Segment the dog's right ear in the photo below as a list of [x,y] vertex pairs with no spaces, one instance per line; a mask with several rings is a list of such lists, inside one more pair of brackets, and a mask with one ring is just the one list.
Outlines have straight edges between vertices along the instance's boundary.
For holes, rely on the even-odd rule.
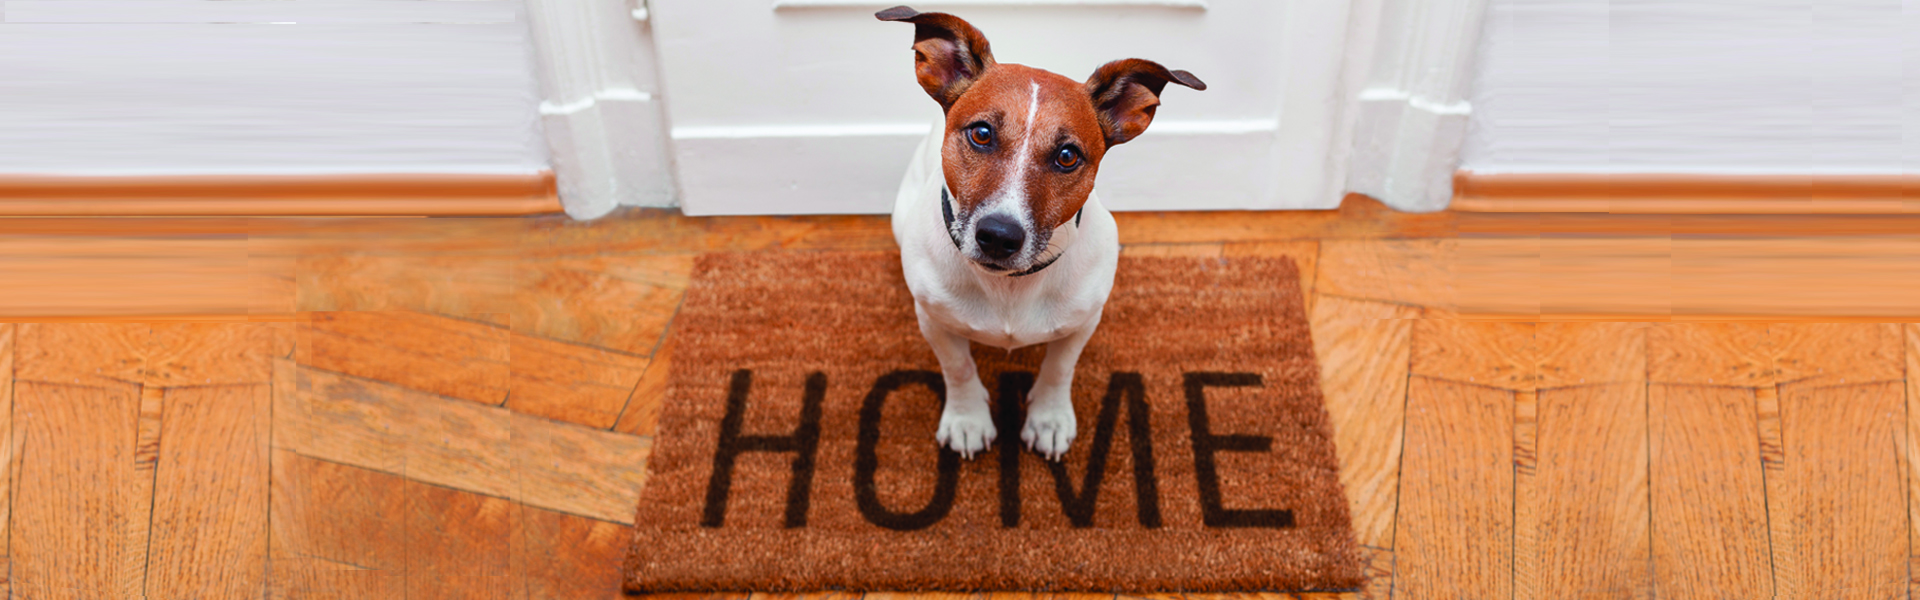
[[1190,73],[1182,70],[1169,70],[1155,62],[1142,59],[1123,59],[1108,63],[1097,69],[1086,83],[1086,89],[1095,107],[1108,147],[1125,143],[1144,132],[1152,120],[1159,104],[1159,95],[1168,83],[1176,83],[1197,90],[1207,90],[1206,84]]
[[914,46],[916,75],[922,88],[946,110],[976,81],[995,64],[988,41],[980,31],[964,20],[946,13],[921,13],[906,6],[898,6],[875,13],[878,20],[909,22],[916,25]]

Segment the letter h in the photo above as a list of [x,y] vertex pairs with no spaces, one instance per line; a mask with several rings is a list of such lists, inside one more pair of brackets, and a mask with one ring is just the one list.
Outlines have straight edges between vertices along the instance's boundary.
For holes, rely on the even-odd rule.
[[748,452],[792,452],[796,454],[791,464],[792,478],[789,484],[784,526],[788,528],[805,527],[807,518],[811,483],[819,440],[822,405],[827,384],[825,373],[811,372],[806,381],[799,426],[788,436],[741,434],[751,383],[751,370],[741,369],[733,374],[708,488],[701,527],[716,528],[723,526],[734,466],[740,454]]

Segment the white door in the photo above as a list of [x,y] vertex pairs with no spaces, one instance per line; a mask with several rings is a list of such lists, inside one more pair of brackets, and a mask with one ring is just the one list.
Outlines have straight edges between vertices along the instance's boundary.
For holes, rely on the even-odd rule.
[[[1105,204],[1116,210],[1286,209],[1337,208],[1345,184],[1342,73],[1349,21],[1348,3],[1323,0],[948,0],[908,4],[917,10],[955,13],[986,33],[998,62],[1024,64],[1083,80],[1099,65],[1119,58],[1144,58],[1194,73],[1210,86],[1205,92],[1170,85],[1148,133],[1111,153],[1103,163],[1097,187]],[[897,3],[848,0],[649,0],[683,208],[687,214],[888,213],[911,151],[942,114],[914,80],[910,24],[877,21],[872,13]]]

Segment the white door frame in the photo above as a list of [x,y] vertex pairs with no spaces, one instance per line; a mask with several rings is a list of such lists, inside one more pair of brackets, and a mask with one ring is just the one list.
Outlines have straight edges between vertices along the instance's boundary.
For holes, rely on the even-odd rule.
[[539,110],[562,204],[569,216],[588,220],[607,214],[618,206],[672,206],[677,195],[667,146],[645,0],[526,0],[542,97]]
[[[1279,120],[1159,122],[1152,135],[1195,152],[1237,147],[1257,136],[1274,147],[1256,154],[1264,164],[1232,164],[1221,168],[1254,168],[1296,176],[1268,178],[1268,189],[1243,191],[1242,198],[1186,207],[1201,209],[1334,209],[1347,192],[1363,193],[1406,211],[1442,210],[1452,196],[1451,181],[1471,110],[1467,101],[1487,0],[1288,0],[1293,24],[1346,22],[1345,31],[1282,30],[1301,54],[1286,61],[1304,77],[1338,77],[1338,98],[1290,85],[1275,113],[1287,115],[1287,128]],[[926,130],[921,126],[815,127],[672,127],[660,100],[671,102],[672,90],[660,90],[648,21],[654,17],[643,0],[527,0],[545,102],[540,106],[564,206],[576,218],[595,218],[620,205],[666,206],[680,203],[682,189],[724,190],[743,174],[701,172],[698,167],[676,166],[675,153],[727,152],[750,164],[777,164],[797,137],[832,146],[842,139],[852,161],[873,165],[874,174],[890,179]],[[982,4],[1124,5],[1150,4],[1203,9],[1209,0],[945,0],[922,3],[925,9]],[[688,214],[741,214],[768,211],[767,205],[745,196],[733,201],[699,198]],[[722,0],[767,3],[770,10],[828,5],[885,8],[898,0]],[[878,212],[892,204],[855,199],[845,206],[813,212]]]
[[1348,98],[1354,122],[1347,161],[1346,188],[1403,210],[1424,212],[1446,209],[1453,195],[1452,184],[1468,129],[1471,106],[1467,100],[1478,65],[1487,0],[1360,0],[1355,12],[1372,11],[1355,19],[1357,33],[1349,45],[1350,74],[1356,74]]

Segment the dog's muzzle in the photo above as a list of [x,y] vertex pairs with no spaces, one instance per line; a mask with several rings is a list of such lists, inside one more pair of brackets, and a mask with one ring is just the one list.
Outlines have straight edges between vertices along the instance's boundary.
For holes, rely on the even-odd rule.
[[[980,230],[975,239],[981,246],[982,252],[996,259],[1013,255],[1025,241],[1025,233],[1010,223],[1000,224],[990,227],[988,223],[984,222],[977,226]],[[957,249],[964,251],[964,244],[953,226],[955,219],[949,192],[944,185],[940,190],[942,215],[948,236]],[[1056,263],[1065,252],[1059,252],[1044,262],[1022,271],[1006,274],[1010,277],[1021,277],[1036,273]],[[1080,225],[1084,208],[1074,216],[1073,223],[1077,229]]]

